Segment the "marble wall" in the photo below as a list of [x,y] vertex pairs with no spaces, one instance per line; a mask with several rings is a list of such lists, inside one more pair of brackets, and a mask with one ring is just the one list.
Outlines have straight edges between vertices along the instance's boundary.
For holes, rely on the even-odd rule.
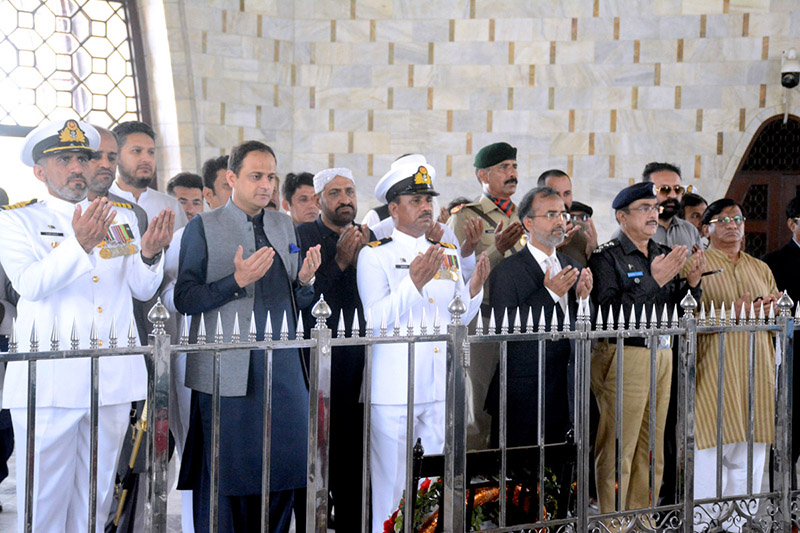
[[423,152],[437,169],[436,185],[445,198],[479,194],[472,163],[475,152],[488,143],[504,140],[518,147],[522,191],[533,185],[540,171],[557,166],[574,176],[575,198],[594,206],[601,238],[609,236],[615,225],[609,204],[618,190],[637,179],[648,160],[663,160],[680,164],[685,181],[711,200],[724,195],[743,153],[761,122],[786,110],[800,115],[800,93],[786,103],[779,76],[781,51],[800,47],[800,4],[795,0],[436,0],[141,0],[139,7],[143,20],[155,121],[162,138],[161,175],[198,169],[204,159],[221,154],[242,139],[262,139],[277,150],[279,173],[347,165],[357,176],[361,214],[376,203],[372,188],[394,158],[406,152]]

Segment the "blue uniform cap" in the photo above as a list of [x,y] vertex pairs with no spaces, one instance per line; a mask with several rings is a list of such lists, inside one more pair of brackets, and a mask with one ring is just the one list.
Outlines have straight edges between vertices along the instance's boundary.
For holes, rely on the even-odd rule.
[[619,192],[613,200],[612,207],[615,210],[620,210],[627,207],[636,200],[645,199],[653,199],[657,197],[657,193],[655,185],[651,182],[640,182],[625,188]]

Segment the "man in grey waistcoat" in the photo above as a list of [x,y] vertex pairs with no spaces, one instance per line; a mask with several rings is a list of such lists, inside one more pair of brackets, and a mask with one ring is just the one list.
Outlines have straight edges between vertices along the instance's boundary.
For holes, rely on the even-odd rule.
[[[274,339],[278,339],[284,315],[290,332],[297,331],[295,322],[298,310],[313,304],[314,274],[320,263],[319,246],[310,248],[304,263],[300,257],[300,246],[291,219],[285,214],[264,210],[275,188],[276,160],[273,150],[259,141],[248,141],[232,149],[226,179],[234,191],[226,206],[199,214],[187,224],[181,244],[179,273],[175,289],[175,305],[180,312],[191,316],[190,341],[196,341],[201,313],[205,313],[205,330],[214,335],[218,312],[221,317],[225,342],[230,342],[236,315],[245,336],[250,329],[251,313],[255,317],[258,340],[264,338],[268,310]],[[260,529],[264,400],[264,351],[225,351],[221,357],[220,386],[221,397],[219,467],[218,532],[256,531]],[[295,491],[306,486],[307,409],[308,403],[307,375],[299,349],[274,350],[271,414],[270,505],[270,531],[288,532]],[[193,490],[195,532],[209,532],[210,479],[212,424],[213,353],[203,352],[187,356],[185,385],[193,390],[190,427],[182,466],[180,488]]]

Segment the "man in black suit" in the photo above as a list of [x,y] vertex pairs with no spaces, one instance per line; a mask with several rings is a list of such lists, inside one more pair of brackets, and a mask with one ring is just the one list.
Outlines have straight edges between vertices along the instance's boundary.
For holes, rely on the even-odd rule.
[[[797,266],[800,262],[800,196],[795,196],[786,207],[787,224],[793,235],[793,239],[780,249],[765,255],[762,259],[770,268],[774,276],[778,289],[782,291],[786,291],[796,304],[800,298],[800,279],[797,275]],[[800,453],[800,420],[794,419],[792,426],[792,464],[794,469]],[[795,386],[792,393],[793,399],[793,413],[800,413],[800,387]],[[800,375],[796,365],[794,372],[794,376]],[[791,478],[796,481],[796,475]]]
[[[338,330],[340,315],[344,318],[345,335],[351,337],[355,313],[358,313],[358,323],[363,327],[367,324],[357,286],[356,263],[361,248],[375,237],[367,226],[353,223],[357,210],[356,188],[352,172],[346,168],[331,168],[319,172],[313,177],[314,191],[320,214],[314,221],[301,224],[297,227],[303,255],[310,247],[321,245],[321,264],[316,273],[314,285],[314,301],[323,296],[333,312],[327,321],[328,327],[334,331]],[[333,498],[336,532],[360,531],[361,525],[363,406],[359,401],[364,365],[364,346],[338,346],[332,348],[331,385],[329,485]],[[316,320],[309,307],[303,310],[303,321],[308,338]]]
[[[498,325],[508,308],[510,325],[519,311],[521,324],[526,324],[529,312],[533,311],[533,322],[537,328],[542,308],[548,330],[555,310],[559,325],[563,324],[565,310],[570,312],[570,321],[574,324],[578,300],[588,298],[594,283],[589,268],[582,268],[571,258],[556,251],[556,247],[565,239],[567,223],[570,217],[563,201],[556,191],[548,187],[537,187],[528,192],[519,205],[519,216],[527,236],[527,245],[498,265],[490,274],[490,301]],[[507,446],[534,445],[537,439],[538,357],[538,341],[508,342],[507,423],[508,432]],[[572,414],[572,380],[569,374],[572,367],[572,343],[568,340],[546,342],[544,367],[545,371],[543,397],[546,402],[544,413],[545,442],[562,442],[571,426]],[[499,367],[490,384],[485,407],[492,417],[492,443],[496,448],[499,434]]]

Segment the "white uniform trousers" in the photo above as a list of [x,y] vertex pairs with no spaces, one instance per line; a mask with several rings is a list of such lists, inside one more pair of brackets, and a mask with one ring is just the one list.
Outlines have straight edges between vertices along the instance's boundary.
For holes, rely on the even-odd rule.
[[[383,524],[398,507],[405,487],[406,459],[407,444],[406,439],[407,405],[398,405],[372,404],[371,408],[370,459],[373,524],[372,529],[374,533],[382,533],[384,529]],[[445,401],[414,404],[414,427],[412,447],[417,438],[421,438],[425,454],[438,454],[443,453],[445,421]]]
[[[741,495],[747,494],[747,442],[739,442],[722,445],[722,497]],[[716,479],[717,447],[707,449],[695,450],[695,466],[694,489],[695,499],[716,498]],[[768,444],[753,442],[753,449],[752,493],[760,493],[768,448]],[[695,511],[694,531],[705,531],[709,529],[709,522],[725,514],[731,505],[714,506],[707,504],[701,506],[705,511]],[[745,522],[735,513],[721,524],[723,530],[731,532],[740,532]],[[757,501],[738,504],[744,514],[755,515],[758,509]]]
[[[90,409],[84,408],[41,407],[36,410],[34,459],[33,530],[37,533],[82,533],[88,530],[89,496],[89,468],[91,440]],[[97,505],[97,531],[102,532],[112,503],[117,461],[129,421],[130,402],[99,407],[98,420]],[[11,413],[16,445],[18,472],[17,478],[18,532],[25,531],[25,502],[26,488],[25,477],[27,422],[27,408],[12,408]]]

